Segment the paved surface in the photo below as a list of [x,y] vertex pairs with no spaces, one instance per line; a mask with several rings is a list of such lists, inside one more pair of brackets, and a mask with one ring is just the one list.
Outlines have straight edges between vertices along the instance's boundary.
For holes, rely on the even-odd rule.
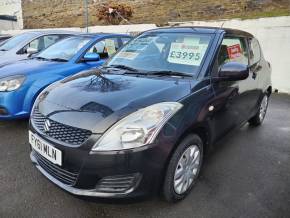
[[204,166],[200,180],[187,199],[180,203],[174,205],[163,202],[157,197],[152,199],[132,203],[124,202],[120,203],[112,202],[89,202],[74,197],[56,187],[40,174],[32,165],[29,158],[29,148],[27,140],[27,123],[23,121],[11,122],[0,122],[0,217],[131,217],[135,218],[144,217],[247,217],[290,217],[290,96],[284,95],[274,95],[271,101],[268,113],[264,125],[258,128],[251,128],[247,126],[237,130],[216,145],[216,149],[208,157]]

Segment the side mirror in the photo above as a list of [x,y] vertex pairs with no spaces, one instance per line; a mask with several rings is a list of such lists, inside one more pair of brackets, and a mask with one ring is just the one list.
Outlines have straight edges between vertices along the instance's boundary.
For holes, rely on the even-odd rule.
[[86,53],[82,60],[82,61],[87,62],[95,62],[100,61],[100,55],[96,53]]
[[34,54],[38,53],[39,51],[37,49],[30,47],[29,46],[26,50],[27,56],[30,57]]
[[236,62],[229,62],[222,65],[222,66],[218,74],[218,80],[223,81],[237,81],[247,79],[249,75],[249,68],[247,65]]

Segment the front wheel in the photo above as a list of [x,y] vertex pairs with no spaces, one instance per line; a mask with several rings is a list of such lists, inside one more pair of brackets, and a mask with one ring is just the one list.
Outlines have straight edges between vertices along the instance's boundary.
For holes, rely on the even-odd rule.
[[163,194],[166,201],[171,202],[175,202],[184,199],[188,195],[195,183],[199,174],[201,168],[203,157],[203,143],[199,136],[193,134],[188,136],[180,143],[170,159],[166,173],[163,189]]
[[259,110],[255,116],[249,120],[249,124],[253,126],[257,126],[261,125],[264,120],[265,117],[267,112],[268,105],[269,99],[269,97],[266,93],[263,97],[263,98],[260,104]]

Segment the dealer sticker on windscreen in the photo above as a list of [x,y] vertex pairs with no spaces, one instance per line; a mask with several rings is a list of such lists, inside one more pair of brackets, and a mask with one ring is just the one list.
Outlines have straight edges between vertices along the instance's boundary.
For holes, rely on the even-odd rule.
[[37,152],[42,156],[48,160],[53,163],[61,166],[62,164],[62,155],[61,151],[50,145],[46,142],[41,139],[36,135],[29,131],[29,142],[34,150]]
[[171,44],[170,51],[167,60],[171,63],[181,64],[188,65],[196,66],[200,66],[200,65],[205,53],[208,46],[207,44],[201,44],[189,42],[175,43],[175,42]]

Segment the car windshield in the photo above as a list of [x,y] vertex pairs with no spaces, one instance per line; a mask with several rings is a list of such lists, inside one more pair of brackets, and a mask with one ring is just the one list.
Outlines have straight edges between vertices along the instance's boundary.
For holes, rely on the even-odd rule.
[[104,67],[112,67],[135,70],[135,73],[142,72],[150,73],[150,71],[157,72],[176,72],[193,76],[197,74],[211,41],[213,35],[210,34],[180,33],[147,33],[136,38],[123,47],[117,54],[110,59]]
[[12,49],[19,45],[19,43],[21,43],[28,40],[33,38],[33,34],[29,33],[24,33],[19,35],[18,35],[14,37],[13,37],[2,44],[1,43],[0,50],[1,51],[7,51]]
[[51,60],[68,61],[79,51],[92,39],[88,37],[71,37],[66,39],[65,39],[58,42],[52,45],[43,51],[41,52],[36,56],[34,58]]

